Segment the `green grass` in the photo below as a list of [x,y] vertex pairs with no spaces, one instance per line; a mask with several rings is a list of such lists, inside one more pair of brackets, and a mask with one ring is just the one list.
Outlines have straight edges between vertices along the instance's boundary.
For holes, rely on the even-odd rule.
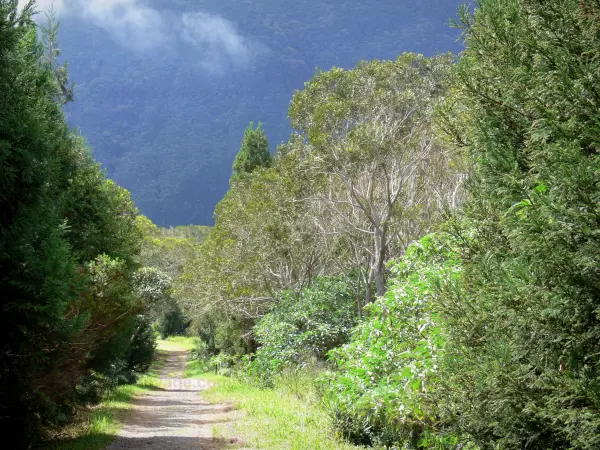
[[[233,424],[233,432],[249,447],[257,449],[313,450],[355,450],[362,448],[344,442],[336,437],[328,417],[320,406],[318,397],[312,385],[312,378],[305,376],[291,376],[281,381],[275,389],[265,389],[250,385],[242,381],[216,375],[194,375],[214,383],[214,387],[202,393],[203,398],[213,403],[234,403],[244,414]],[[216,429],[213,433],[226,437],[230,430]],[[189,373],[194,373],[191,368]]]
[[187,363],[184,373],[184,378],[206,378],[205,364],[202,361],[192,360]]
[[131,402],[134,396],[162,388],[159,375],[165,361],[166,353],[159,346],[157,350],[155,359],[149,371],[140,377],[135,385],[126,385],[120,386],[112,392],[108,394],[100,404],[83,411],[77,421],[63,430],[60,438],[49,444],[44,448],[60,450],[97,450],[106,448],[114,439],[132,408]]
[[60,438],[45,447],[49,449],[72,450],[97,450],[106,448],[114,439],[132,408],[131,402],[134,396],[157,389],[161,389],[160,374],[165,362],[168,351],[187,351],[193,349],[195,345],[194,338],[177,336],[158,341],[155,359],[149,371],[140,377],[135,385],[126,385],[120,386],[114,391],[107,395],[101,404],[82,411],[78,420],[73,424],[65,428],[60,434]]
[[166,351],[188,351],[194,349],[196,345],[196,338],[191,337],[179,336],[171,336],[166,339],[158,341],[158,349]]

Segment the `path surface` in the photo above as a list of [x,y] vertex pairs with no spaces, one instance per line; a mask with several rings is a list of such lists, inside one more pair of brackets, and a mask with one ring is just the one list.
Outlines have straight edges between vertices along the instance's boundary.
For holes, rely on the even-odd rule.
[[212,405],[202,400],[198,392],[208,388],[209,384],[203,380],[182,378],[187,358],[187,351],[170,351],[164,368],[161,373],[162,387],[149,394],[136,398],[133,402],[133,412],[116,439],[106,450],[142,449],[157,450],[187,449],[219,450],[227,447],[223,441],[213,438],[212,431],[213,426],[219,423],[229,422],[231,407],[226,405]]

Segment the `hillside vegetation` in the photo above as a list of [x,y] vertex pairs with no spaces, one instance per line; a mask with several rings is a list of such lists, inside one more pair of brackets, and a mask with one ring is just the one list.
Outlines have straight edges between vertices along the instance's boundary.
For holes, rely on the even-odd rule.
[[189,347],[188,377],[206,376],[217,383],[208,398],[235,403],[245,414],[233,429],[258,448],[347,448],[503,450],[592,450],[600,448],[600,63],[600,6],[596,0],[482,0],[459,9],[457,23],[465,48],[459,55],[403,53],[393,59],[364,61],[350,69],[337,67],[314,74],[292,97],[288,113],[291,137],[269,154],[269,124],[245,124],[236,131],[238,155],[228,166],[229,189],[214,211],[215,225],[159,228],[137,211],[127,191],[107,179],[94,161],[81,136],[69,130],[62,108],[73,100],[66,68],[57,63],[57,30],[52,21],[41,30],[31,21],[31,7],[19,10],[15,1],[0,0],[0,296],[2,300],[0,369],[0,424],[25,448],[48,440],[76,417],[83,407],[109,399],[148,370],[158,335]]
[[[326,70],[334,66],[350,68],[360,61],[376,58],[393,59],[404,50],[428,54],[458,49],[458,33],[447,26],[461,0],[379,1],[366,3],[360,0],[312,0],[297,2],[270,0],[237,1],[149,0],[128,3],[147,5],[162,18],[165,28],[182,16],[187,16],[200,43],[192,46],[187,40],[163,44],[153,43],[158,27],[143,28],[142,36],[149,35],[147,44],[135,45],[136,35],[126,39],[119,33],[118,14],[111,21],[89,22],[74,13],[61,15],[62,55],[67,58],[75,87],[75,102],[67,106],[69,122],[82,130],[111,178],[130,191],[142,213],[161,226],[195,223],[213,225],[213,209],[226,192],[241,133],[250,121],[262,121],[273,151],[278,144],[287,140],[291,131],[285,114],[292,94],[320,68]],[[177,31],[183,25],[172,25]]]

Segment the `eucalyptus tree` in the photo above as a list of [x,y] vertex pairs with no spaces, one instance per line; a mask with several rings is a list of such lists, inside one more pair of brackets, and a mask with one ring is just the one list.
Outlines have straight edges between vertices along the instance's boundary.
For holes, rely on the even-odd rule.
[[290,109],[291,124],[304,139],[306,143],[304,169],[320,180],[320,186],[307,197],[318,211],[315,215],[324,234],[344,238],[355,255],[355,260],[369,262],[361,268],[366,286],[366,301],[371,301],[371,285],[375,283],[377,296],[385,293],[385,264],[390,255],[401,252],[413,240],[424,234],[439,220],[442,208],[448,202],[456,206],[456,191],[462,177],[451,165],[453,156],[436,137],[432,124],[435,107],[445,97],[449,70],[453,60],[451,54],[428,58],[414,54],[403,54],[395,61],[375,61],[361,64],[353,70],[334,69],[319,73],[294,97]]
[[280,157],[273,168],[259,168],[237,180],[215,210],[215,225],[200,248],[199,255],[186,268],[184,275],[176,287],[176,294],[185,300],[186,307],[198,318],[219,312],[230,318],[244,323],[248,332],[256,319],[262,317],[272,305],[281,290],[300,289],[319,273],[319,264],[321,251],[314,238],[303,226],[306,220],[305,204],[294,200],[300,196],[302,186],[293,175],[293,164],[288,157]]

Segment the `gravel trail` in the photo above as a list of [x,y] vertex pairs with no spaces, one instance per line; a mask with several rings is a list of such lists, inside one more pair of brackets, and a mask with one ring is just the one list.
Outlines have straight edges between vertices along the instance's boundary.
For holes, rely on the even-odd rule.
[[212,429],[215,424],[231,422],[231,407],[227,405],[212,405],[202,400],[198,393],[210,386],[205,380],[186,379],[182,377],[187,359],[187,351],[170,351],[164,368],[161,373],[162,387],[149,394],[136,398],[133,402],[133,411],[115,440],[106,450],[147,449],[151,450],[192,449],[217,450],[226,448],[226,444],[221,440],[213,438]]

